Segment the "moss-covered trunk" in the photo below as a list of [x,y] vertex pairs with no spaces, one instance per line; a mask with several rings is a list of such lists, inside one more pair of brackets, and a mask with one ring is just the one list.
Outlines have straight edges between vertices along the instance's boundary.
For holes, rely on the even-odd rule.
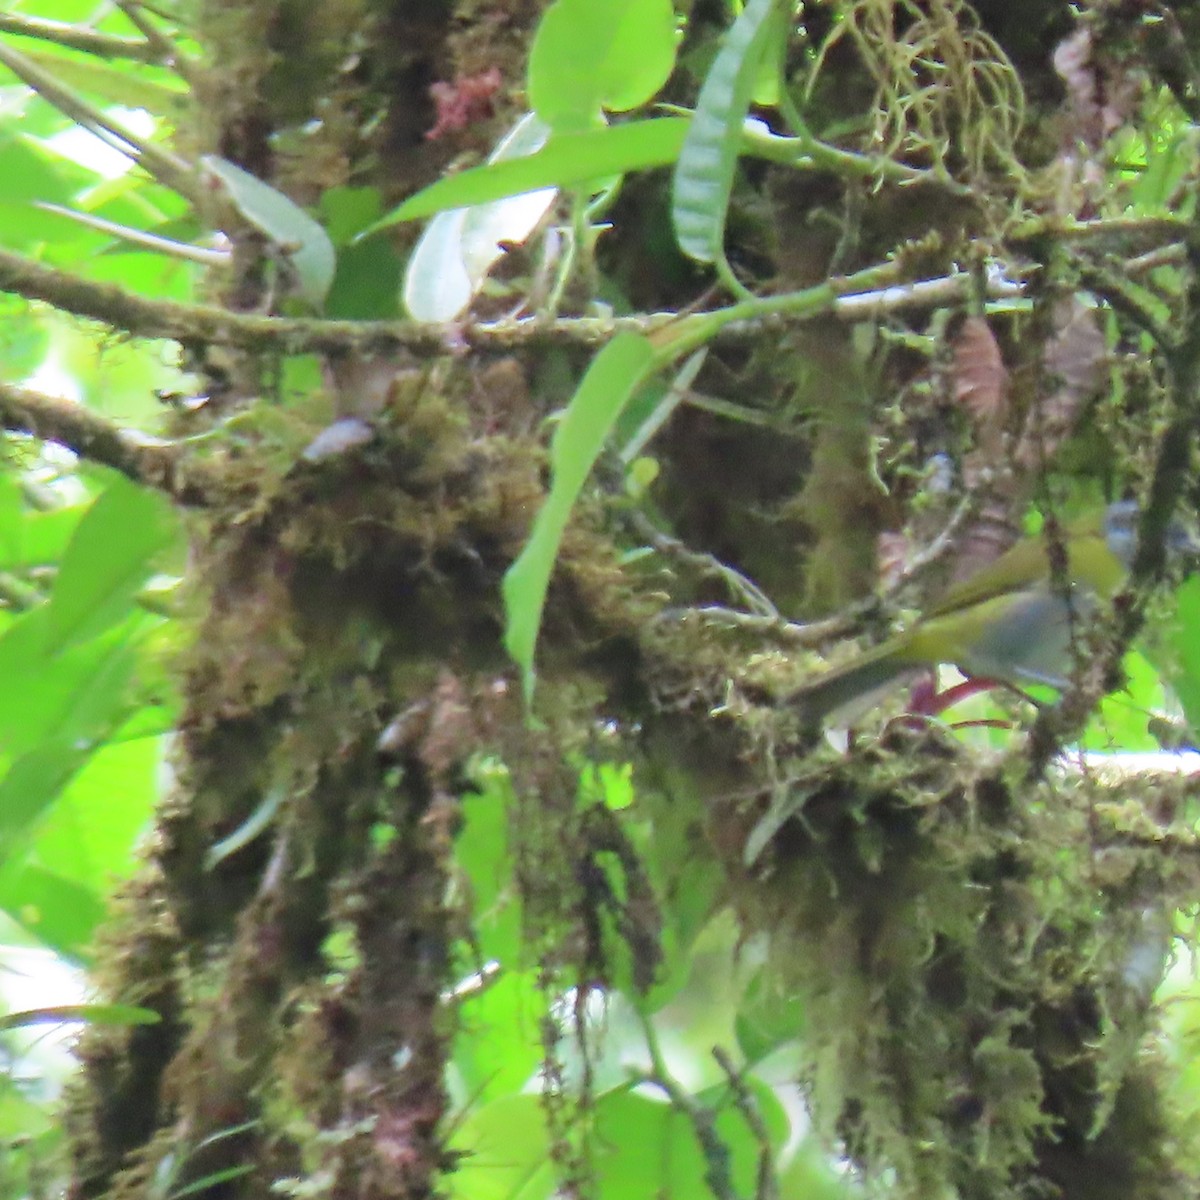
[[[1163,855],[1139,817],[1103,804],[1134,792],[1030,772],[1020,752],[983,760],[927,729],[827,753],[782,700],[805,674],[805,654],[777,622],[712,622],[680,608],[741,593],[735,566],[785,600],[841,604],[864,589],[877,528],[917,474],[927,428],[959,453],[980,429],[933,411],[928,361],[819,333],[822,345],[769,328],[720,343],[698,385],[711,403],[678,415],[661,439],[659,496],[676,543],[620,504],[581,499],[560,552],[539,651],[539,727],[529,726],[502,643],[501,582],[545,493],[543,419],[562,405],[586,358],[552,335],[508,355],[446,333],[443,354],[359,358],[187,347],[206,380],[215,447],[204,462],[206,508],[190,517],[193,647],[177,664],[185,706],[172,760],[174,776],[141,872],[124,891],[101,945],[100,980],[110,998],[157,1009],[159,1026],[88,1033],[68,1109],[77,1198],[356,1196],[396,1200],[433,1195],[445,1170],[446,1068],[456,1024],[455,982],[471,972],[469,908],[454,855],[461,800],[483,755],[502,759],[514,781],[513,874],[547,997],[616,983],[644,992],[668,952],[724,901],[737,911],[745,941],[766,933],[774,946],[769,984],[806,1003],[810,1099],[831,1150],[911,1196],[1170,1195],[1157,1063],[1136,1056],[1148,1009],[1124,968],[1146,940],[1157,953],[1165,932],[1144,913],[1172,908],[1195,879],[1183,856]],[[338,189],[377,188],[385,207],[491,143],[514,113],[537,3],[422,0],[206,0],[192,30],[204,53],[192,121],[178,135],[189,155],[219,154],[308,205]],[[931,199],[917,186],[868,196],[858,182],[805,175],[794,192],[772,196],[774,169],[757,164],[735,199],[731,242],[782,290],[871,263],[911,236],[911,258],[942,274],[974,254],[990,198]],[[704,286],[675,256],[640,274],[666,189],[654,178],[630,183],[602,264],[636,305],[684,308]],[[1037,124],[1059,103],[1042,44],[1070,28],[1068,6],[1054,6],[1031,46],[1027,5],[978,5],[1027,78],[1037,160]],[[213,301],[244,312],[272,304],[279,281],[257,231],[234,236],[233,272],[213,280]],[[875,83],[815,5],[832,64],[811,99],[834,128]],[[581,766],[635,761],[639,805],[630,820],[581,794]],[[1010,357],[1036,376],[1054,335],[1048,286]],[[280,453],[350,413],[357,422],[339,450]],[[1035,476],[1009,461],[984,501],[1024,502]],[[688,37],[702,62],[725,7],[695,3]],[[872,450],[881,427],[897,434],[887,504]],[[713,417],[751,394],[771,413],[758,424]],[[546,1093],[554,1091],[555,1041],[570,1023],[545,1020]],[[574,1143],[559,1128],[553,1155],[569,1181]],[[336,315],[357,315],[353,293],[334,287]],[[936,5],[946,37],[963,5]],[[646,542],[662,555],[649,564],[623,555]],[[982,158],[997,130],[982,118],[977,134]],[[994,428],[995,444],[1021,445],[1015,429]],[[828,88],[841,63],[845,95]]]
[[[205,1195],[269,1195],[275,1185],[339,1196],[429,1196],[447,1162],[437,1127],[444,1116],[452,945],[463,936],[451,852],[465,761],[491,744],[488,725],[521,720],[502,690],[496,591],[499,573],[515,553],[539,491],[535,444],[478,435],[488,417],[487,370],[519,387],[519,362],[449,361],[431,375],[399,360],[305,362],[303,384],[287,389],[275,354],[217,358],[199,344],[191,352],[213,382],[209,421],[242,411],[368,412],[380,422],[369,446],[311,463],[281,464],[258,433],[212,458],[215,503],[190,521],[194,646],[177,665],[186,702],[172,760],[174,777],[143,872],[126,891],[104,940],[99,973],[108,992],[152,1005],[165,1019],[151,1030],[89,1036],[70,1108],[77,1196],[167,1196],[200,1182]],[[439,121],[429,86],[497,67],[519,80],[533,4],[491,6],[291,0],[272,3],[212,1],[197,10],[194,36],[203,50],[191,123],[178,132],[188,154],[217,153],[306,202],[335,187],[371,187],[395,197],[430,181],[453,154],[486,145],[497,127],[485,111],[434,140],[425,136]],[[259,235],[247,229],[213,299],[243,311],[265,304],[272,281]]]

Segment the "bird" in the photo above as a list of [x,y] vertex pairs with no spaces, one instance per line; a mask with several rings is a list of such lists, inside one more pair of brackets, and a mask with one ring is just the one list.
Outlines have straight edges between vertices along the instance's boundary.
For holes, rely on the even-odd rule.
[[[879,702],[887,691],[940,664],[953,664],[971,679],[1015,684],[1046,684],[1063,690],[1075,659],[1071,647],[1082,625],[1122,585],[1133,563],[1139,510],[1136,501],[1120,501],[1067,525],[1059,546],[1042,536],[1023,539],[978,572],[948,590],[908,628],[800,686],[787,697],[809,725],[856,718]],[[1167,534],[1168,550],[1176,550],[1187,539],[1173,522]]]

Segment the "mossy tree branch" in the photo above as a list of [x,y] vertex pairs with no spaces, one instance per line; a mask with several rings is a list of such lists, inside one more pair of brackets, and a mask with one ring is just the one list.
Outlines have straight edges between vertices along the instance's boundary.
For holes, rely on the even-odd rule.
[[126,428],[77,403],[21,387],[0,383],[0,426],[66,447],[87,461],[110,467],[135,481],[162,490],[182,504],[193,505],[208,503],[215,491],[216,478],[185,455],[180,444],[155,439]]

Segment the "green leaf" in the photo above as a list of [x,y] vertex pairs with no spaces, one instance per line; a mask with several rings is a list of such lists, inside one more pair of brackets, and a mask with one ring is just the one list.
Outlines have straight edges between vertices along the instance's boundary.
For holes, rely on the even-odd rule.
[[30,933],[60,953],[76,958],[84,957],[95,930],[105,915],[106,907],[103,898],[95,891],[59,877],[38,864],[15,862],[0,868],[0,908]]
[[647,102],[663,85],[673,70],[677,40],[675,15],[670,0],[557,0],[544,12],[531,48],[528,72],[528,92],[531,104],[539,117],[557,132],[575,132],[592,128],[603,120],[603,110],[626,111]]
[[38,862],[61,877],[102,892],[111,888],[115,879],[128,877],[136,863],[134,844],[148,826],[159,790],[159,775],[164,749],[162,737],[139,737],[125,741],[128,721],[112,740],[100,746],[69,781],[41,820],[30,844],[30,852]]
[[670,164],[678,157],[689,124],[686,118],[658,118],[587,131],[553,135],[544,148],[529,156],[472,168],[440,180],[412,196],[367,232],[374,232],[397,222],[419,219],[444,210],[480,204],[547,187],[567,188],[597,179]]
[[[551,187],[480,205],[439,213],[425,229],[409,261],[405,276],[403,297],[406,308],[416,320],[434,322],[452,321],[466,308],[491,269],[505,252],[501,246],[525,242],[553,204],[557,192]],[[533,114],[526,114],[494,149],[490,162],[519,159],[541,147],[549,131]]]
[[713,263],[723,258],[724,228],[743,128],[763,55],[770,42],[772,12],[779,0],[750,0],[726,35],[704,81],[673,178],[672,217],[678,243],[685,254],[700,262]]
[[90,93],[112,103],[134,108],[143,108],[159,116],[179,117],[187,111],[188,92],[176,77],[165,71],[157,73],[162,82],[150,80],[144,71],[136,73],[124,68],[112,66],[91,58],[68,57],[59,52],[28,49],[23,52],[26,57],[54,75],[57,80],[79,91]]
[[335,246],[341,247],[351,242],[361,233],[379,220],[382,208],[380,190],[374,187],[360,187],[340,186],[328,189],[321,196],[319,208],[328,235]]
[[1175,597],[1175,620],[1172,628],[1164,639],[1164,660],[1170,664],[1172,687],[1181,704],[1193,736],[1200,732],[1200,575],[1193,575],[1179,587]]
[[[717,1194],[754,1195],[759,1147],[744,1118],[731,1105],[724,1085],[694,1097],[698,1104],[719,1108],[713,1131],[722,1151],[716,1164],[702,1153],[691,1121],[682,1111],[662,1099],[621,1089],[602,1096],[595,1107],[593,1148],[599,1196],[618,1200],[654,1200],[655,1196],[694,1197],[713,1195],[706,1181],[714,1165],[728,1170],[730,1188]],[[776,1096],[762,1083],[750,1077],[744,1081],[776,1150],[788,1136],[788,1121]]]
[[138,591],[149,576],[156,556],[176,539],[179,525],[169,505],[158,495],[118,477],[100,496],[81,520],[70,541],[51,595],[48,614],[47,651],[52,653],[91,637],[123,619],[129,612]]
[[454,1066],[466,1095],[476,1103],[484,1103],[520,1092],[536,1075],[545,1054],[538,1023],[530,1018],[544,1006],[545,996],[535,972],[508,969],[493,983],[467,999],[460,1008],[461,1023],[455,1044]]
[[[0,135],[0,201],[12,204],[30,204],[35,200],[68,203],[82,189],[95,182],[95,175],[54,154],[32,139],[7,132]],[[11,231],[5,230],[5,243],[11,244],[8,239]]]
[[546,1200],[555,1194],[555,1173],[550,1154],[551,1143],[546,1127],[543,1101],[531,1093],[504,1097],[480,1106],[469,1113],[452,1138],[451,1151],[460,1156],[458,1168],[445,1181],[453,1200]]
[[78,525],[88,507],[85,503],[44,511],[27,511],[20,523],[19,541],[8,549],[0,565],[7,568],[44,566],[56,564],[62,559]]
[[0,778],[0,859],[9,853],[16,839],[20,838],[57,798],[61,790],[91,754],[92,747],[86,743],[53,740],[42,744],[17,758]]
[[79,742],[96,743],[104,739],[127,716],[129,683],[138,660],[137,618],[118,626],[97,638],[68,648],[53,655],[47,650],[49,603],[25,612],[0,635],[0,680],[20,680],[20,687],[0,688],[0,752],[19,757],[46,741],[58,739],[65,745]]
[[395,248],[387,242],[366,240],[363,235],[381,218],[380,192],[374,187],[337,187],[324,192],[320,202],[320,213],[328,233],[338,250],[336,274],[325,304],[324,314],[333,319],[392,319],[400,314],[399,294],[403,263]]
[[479,790],[466,793],[461,802],[462,825],[455,842],[456,862],[469,881],[472,904],[473,928],[480,956],[510,964],[518,961],[522,944],[520,904],[513,877],[513,854],[509,844],[509,825],[516,800],[510,778],[504,769],[496,765],[480,773]]
[[735,1020],[735,1028],[738,1046],[748,1064],[758,1063],[781,1046],[796,1041],[806,1032],[804,1007],[799,997],[786,991],[775,972],[762,969],[751,978],[740,1001]]
[[235,206],[250,223],[287,252],[295,267],[304,299],[318,309],[322,306],[335,274],[336,254],[332,243],[322,226],[287,196],[234,164],[220,157],[209,155],[200,159],[204,166],[222,182]]
[[110,1026],[130,1026],[158,1024],[161,1020],[160,1014],[144,1007],[126,1005],[98,1004],[88,1004],[53,1006],[0,1015],[0,1032],[42,1024],[83,1023]]
[[623,407],[653,367],[655,356],[651,342],[638,333],[621,333],[603,348],[593,361],[563,415],[551,445],[552,484],[549,495],[535,519],[528,543],[505,575],[502,588],[506,615],[505,647],[522,671],[526,703],[531,702],[535,676],[534,653],[549,581],[562,536],[577,497]]
[[336,276],[324,308],[324,315],[331,319],[357,320],[394,319],[401,315],[399,296],[404,264],[394,248],[383,241],[354,241],[339,252]]
[[2,295],[0,299],[0,359],[4,364],[5,378],[15,380],[33,373],[45,358],[49,342],[49,323],[45,318],[45,314],[31,307],[24,298],[13,295]]
[[219,1184],[241,1178],[254,1172],[255,1168],[252,1164],[238,1164],[213,1171],[170,1193],[167,1200],[183,1200],[187,1197],[203,1193],[218,1186]]

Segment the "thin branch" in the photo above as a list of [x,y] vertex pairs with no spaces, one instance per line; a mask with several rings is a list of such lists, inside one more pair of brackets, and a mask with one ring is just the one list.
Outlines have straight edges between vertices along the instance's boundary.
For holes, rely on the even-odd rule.
[[1078,268],[1080,280],[1105,301],[1116,312],[1123,315],[1133,324],[1148,334],[1159,347],[1169,347],[1174,340],[1172,332],[1167,324],[1159,320],[1151,305],[1138,295],[1134,287],[1130,286],[1129,273],[1126,266],[1113,267],[1106,265],[1081,263]]
[[655,1030],[648,1017],[638,1014],[651,1063],[650,1072],[634,1072],[635,1078],[658,1087],[689,1122],[705,1162],[705,1181],[716,1200],[740,1200],[732,1179],[730,1150],[717,1131],[714,1112],[691,1097],[668,1070]]
[[[132,335],[279,353],[384,354],[405,350],[424,355],[450,354],[471,348],[506,349],[532,345],[565,344],[600,346],[623,330],[650,335],[694,318],[667,311],[630,317],[529,318],[468,325],[431,325],[408,321],[363,321],[279,317],[144,298],[111,285],[99,284],[0,249],[0,290],[43,301],[73,315],[94,319]],[[872,320],[905,309],[942,306],[963,300],[970,290],[965,275],[838,295],[828,288],[755,300],[751,316],[743,303],[695,316],[729,319],[709,329],[709,340],[736,341],[759,337],[766,330],[787,328],[798,322],[829,313],[851,321]],[[1010,295],[1021,286],[999,278],[990,285],[995,295]],[[795,303],[803,296],[811,301],[806,307]]]
[[850,612],[808,623],[790,622],[778,617],[769,617],[714,605],[666,609],[655,619],[684,621],[694,617],[714,627],[746,632],[757,638],[773,640],[783,645],[813,648],[850,635],[859,629],[864,622],[877,616],[879,605],[876,598],[872,597],[860,604],[860,615]]
[[[1178,335],[1147,312],[1142,323],[1158,343],[1156,349],[1167,369],[1167,420],[1158,436],[1150,482],[1144,494],[1135,555],[1126,589],[1114,598],[1112,615],[1102,631],[1104,640],[1100,652],[1094,655],[1077,687],[1073,688],[1055,708],[1042,712],[1030,733],[1028,756],[1031,778],[1041,775],[1059,748],[1082,729],[1088,716],[1107,690],[1124,654],[1143,625],[1147,598],[1164,571],[1169,524],[1187,485],[1195,448],[1200,441],[1200,223],[1195,223],[1188,247],[1187,288],[1182,309],[1189,316]],[[1129,298],[1127,289],[1117,287],[1107,297],[1114,307]],[[1131,319],[1139,322],[1143,307],[1132,300],[1126,309]]]
[[195,83],[195,64],[179,50],[176,44],[143,15],[142,10],[145,6],[132,0],[116,0],[117,7],[144,37],[148,45],[155,50],[157,61],[171,68],[183,79],[190,84]]
[[772,622],[781,622],[782,618],[773,602],[753,580],[708,553],[695,550],[679,539],[658,529],[645,515],[635,510],[629,510],[624,517],[634,533],[665,558],[679,562],[702,577],[716,579],[722,583],[736,602],[740,602],[756,617]]
[[180,242],[102,218],[94,214],[78,211],[56,204],[40,201],[33,201],[35,206],[43,211],[58,215],[91,229],[110,235],[140,246],[145,249],[172,257],[195,262],[208,267],[227,267],[233,258],[230,251]]
[[[896,597],[953,548],[959,532],[978,507],[979,495],[974,492],[963,497],[943,529],[927,546],[914,556],[908,565],[882,593],[860,600],[842,612],[821,620],[805,623],[790,622],[773,612],[753,611],[749,612],[712,605],[692,608],[668,609],[659,615],[659,619],[684,620],[694,615],[710,625],[738,630],[785,645],[805,647],[817,647],[861,629],[864,623],[877,621],[881,613]],[[676,549],[670,545],[660,548],[666,552]]]
[[1012,231],[1008,239],[1011,245],[1051,238],[1058,242],[1086,243],[1109,239],[1119,242],[1124,249],[1133,241],[1161,243],[1165,240],[1170,241],[1186,236],[1190,225],[1187,218],[1170,214],[1150,216],[1132,216],[1128,215],[1080,220],[1061,215],[1039,216],[1023,222]]
[[[891,601],[955,547],[958,535],[967,521],[975,515],[980,503],[980,489],[976,488],[962,497],[943,529],[933,540],[913,557],[887,588],[881,598],[885,601]],[[991,483],[990,471],[981,482],[985,487]]]
[[[333,320],[273,317],[260,314],[235,312],[219,307],[147,299],[113,285],[97,283],[0,249],[0,290],[42,301],[62,311],[102,322],[110,327],[143,338],[167,338],[187,344],[212,344],[284,354],[308,352],[382,354],[406,349],[425,354],[447,354],[456,347],[444,329],[407,322]],[[600,343],[612,333],[613,322],[593,321],[592,336],[576,339]],[[502,336],[493,340],[484,336],[483,344],[510,345],[510,339]],[[533,339],[512,336],[511,345]]]
[[713,1057],[725,1075],[734,1098],[734,1104],[750,1131],[758,1147],[758,1165],[756,1185],[754,1195],[756,1200],[777,1200],[778,1189],[773,1168],[773,1153],[770,1135],[756,1101],[730,1056],[721,1046],[715,1046],[712,1051]]
[[201,199],[201,185],[196,171],[190,164],[151,142],[144,140],[110,119],[35,61],[0,41],[0,62],[59,111],[121,153],[135,161],[160,182],[194,203]]
[[[923,310],[950,306],[974,299],[980,294],[973,277],[966,273],[957,273],[949,276],[840,295],[831,307],[834,314],[853,321],[878,320],[897,313],[914,309]],[[999,268],[989,272],[982,291],[982,299],[993,301],[1020,298],[1025,294],[1024,284],[1008,277]]]
[[210,502],[218,489],[218,479],[201,464],[188,461],[180,444],[152,438],[122,426],[75,402],[0,382],[0,427],[64,446],[86,460],[115,469],[135,481],[163,491],[182,504],[196,505]]
[[159,60],[159,53],[148,41],[102,33],[86,27],[24,15],[5,13],[0,15],[0,32],[28,37],[107,58],[123,58],[152,63]]
[[1170,265],[1180,265],[1186,261],[1187,253],[1186,246],[1182,243],[1171,243],[1146,252],[1127,260],[1125,264],[1126,273],[1131,276],[1142,275],[1161,266]]

